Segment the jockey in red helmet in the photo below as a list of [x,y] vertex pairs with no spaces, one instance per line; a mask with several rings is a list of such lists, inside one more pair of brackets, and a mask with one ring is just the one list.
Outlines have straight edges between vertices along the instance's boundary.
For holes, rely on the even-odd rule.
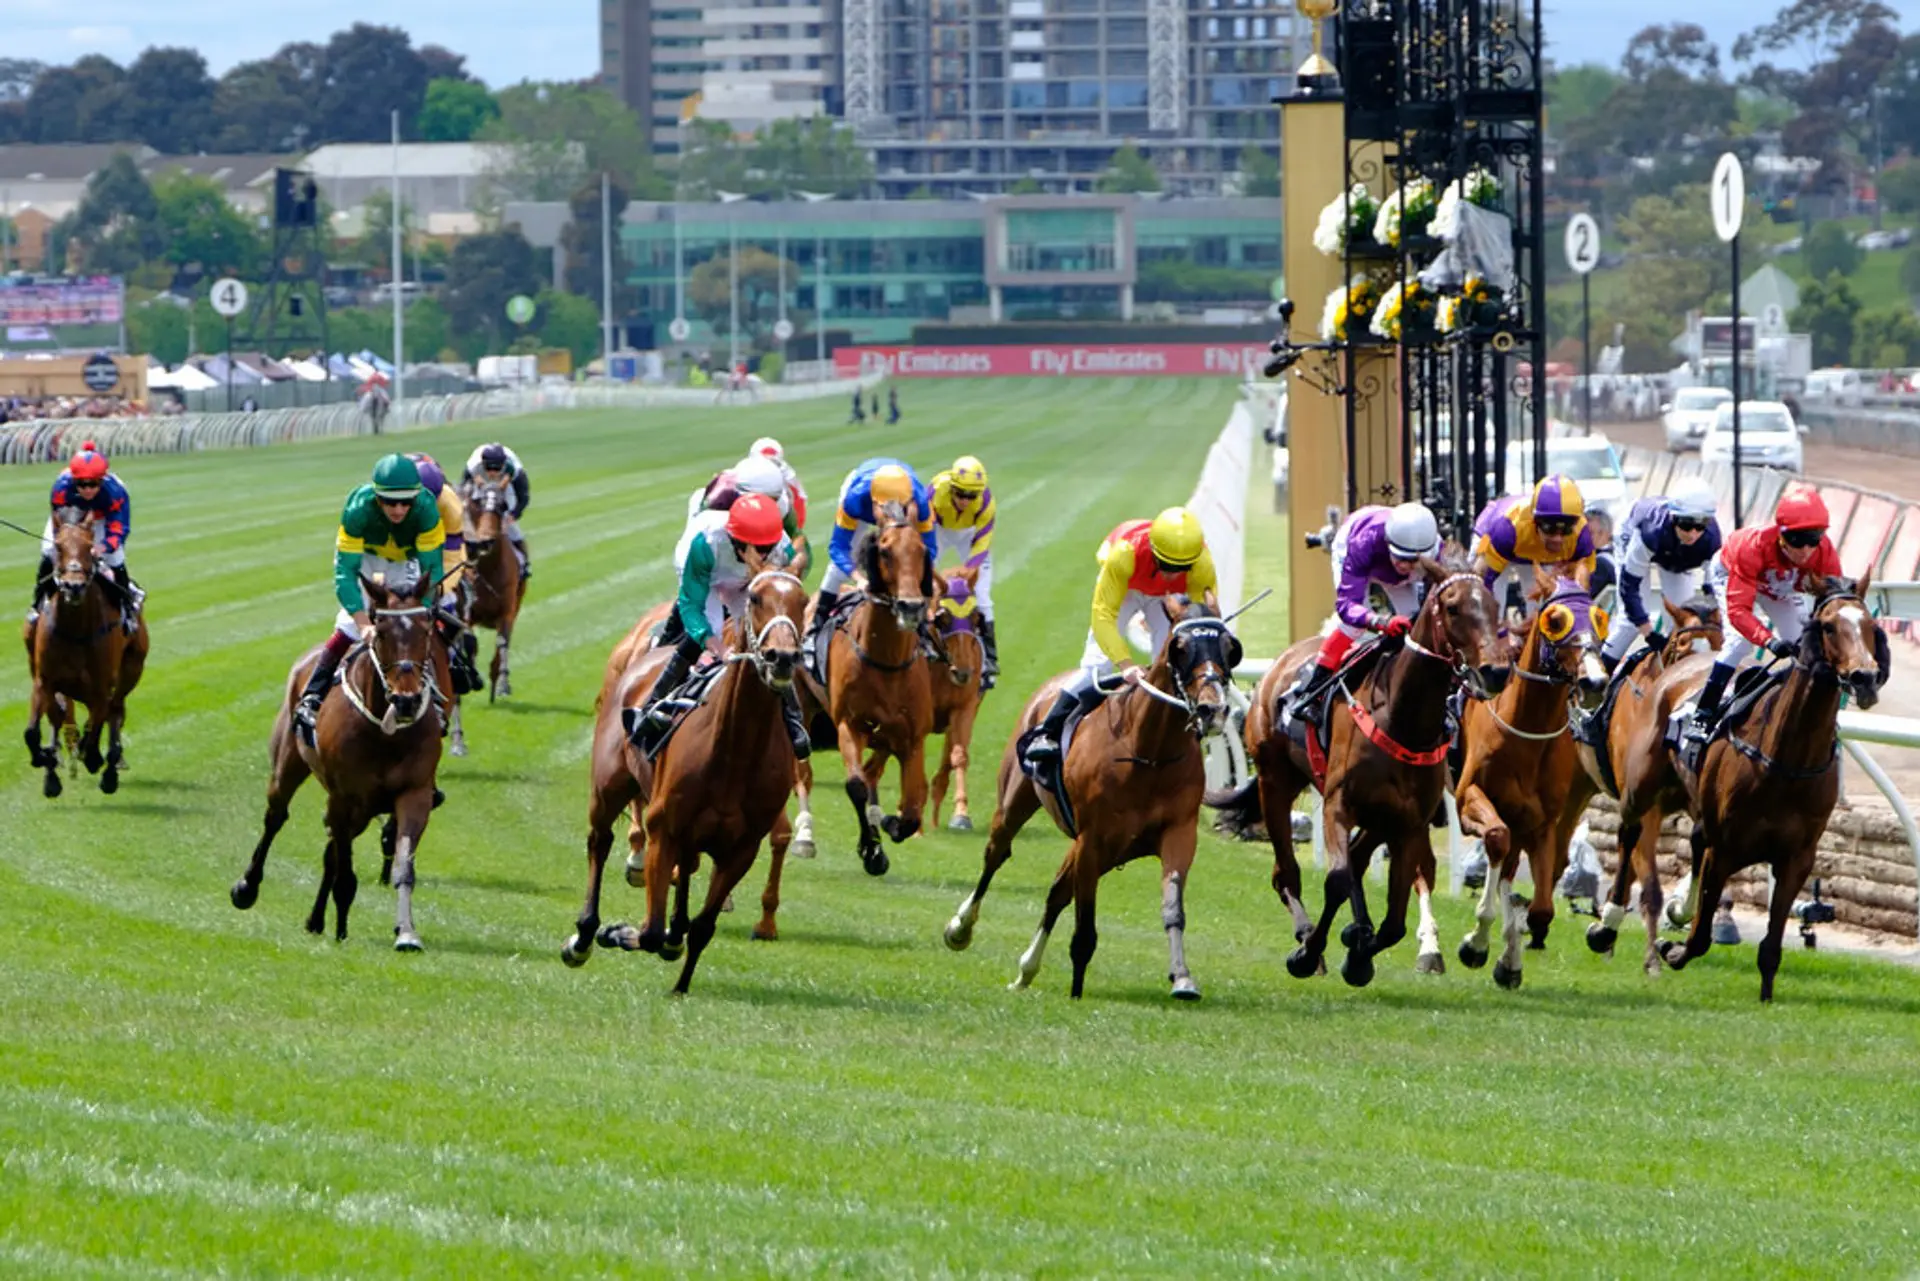
[[42,538],[42,551],[28,623],[37,625],[40,606],[51,592],[53,580],[53,521],[62,509],[78,509],[93,526],[100,580],[121,608],[123,630],[131,636],[137,629],[144,594],[131,578],[125,566],[125,543],[131,532],[130,495],[122,482],[111,472],[108,460],[93,440],[86,440],[54,482],[50,492],[50,514]]

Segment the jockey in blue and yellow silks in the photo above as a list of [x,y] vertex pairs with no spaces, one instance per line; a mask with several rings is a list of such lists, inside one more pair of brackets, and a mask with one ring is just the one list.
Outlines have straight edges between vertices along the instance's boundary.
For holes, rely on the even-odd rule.
[[125,563],[125,546],[132,528],[130,495],[121,480],[111,472],[108,459],[91,439],[84,441],[52,485],[49,497],[51,512],[42,536],[41,557],[27,622],[37,626],[41,605],[54,589],[54,521],[63,509],[77,509],[92,526],[99,580],[121,609],[123,630],[130,636],[137,632],[139,611],[145,594],[132,580]]
[[807,633],[808,643],[817,634],[837,600],[840,591],[852,581],[855,568],[853,554],[855,535],[861,525],[875,525],[877,509],[889,503],[902,504],[922,537],[930,562],[938,555],[930,490],[904,461],[881,456],[867,460],[851,471],[843,482],[829,546],[829,564]]
[[1474,558],[1486,584],[1504,609],[1508,584],[1519,582],[1519,566],[1581,563],[1590,574],[1595,565],[1595,549],[1592,532],[1587,528],[1584,500],[1574,480],[1556,473],[1544,477],[1529,494],[1492,499],[1475,520]]
[[993,567],[991,545],[998,510],[982,462],[970,455],[958,458],[950,469],[937,474],[931,484],[936,543],[941,553],[955,553],[963,559],[963,567],[977,571],[971,595],[979,611],[978,628],[984,653],[981,691],[992,689],[999,670],[992,598]]

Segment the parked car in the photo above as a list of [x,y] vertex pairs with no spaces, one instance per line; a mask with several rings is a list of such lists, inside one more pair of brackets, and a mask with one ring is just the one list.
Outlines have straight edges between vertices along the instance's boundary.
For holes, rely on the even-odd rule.
[[1807,399],[1829,404],[1859,406],[1871,385],[1858,369],[1830,368],[1810,372],[1806,379],[1804,394]]
[[[1803,438],[1808,430],[1796,423],[1786,405],[1775,401],[1744,401],[1740,403],[1742,463],[1748,466],[1766,466],[1798,473],[1804,470]],[[1701,444],[1702,462],[1730,464],[1733,455],[1732,404],[1727,404],[1718,411],[1713,426]]]
[[1662,422],[1668,451],[1682,452],[1697,445],[1711,427],[1716,413],[1721,406],[1732,404],[1732,391],[1715,387],[1691,387],[1678,390],[1670,403],[1662,406]]

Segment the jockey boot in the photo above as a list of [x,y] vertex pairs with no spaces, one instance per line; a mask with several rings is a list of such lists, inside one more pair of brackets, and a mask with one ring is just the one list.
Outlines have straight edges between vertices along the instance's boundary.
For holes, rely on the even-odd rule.
[[[824,671],[816,669],[814,659],[818,637],[837,602],[840,593],[823,587],[818,594],[811,619],[803,636],[801,647],[803,660],[818,679],[824,676]],[[823,669],[825,664],[823,659],[818,668]]]
[[123,564],[114,571],[114,576],[110,581],[121,606],[123,631],[131,637],[138,630],[145,593],[132,578]]
[[647,730],[664,731],[671,722],[675,708],[661,706],[666,697],[686,680],[701,650],[697,645],[682,644],[676,648],[640,708],[626,710],[623,717],[630,741],[636,745]]
[[997,645],[993,620],[983,615],[979,621],[979,630],[984,656],[981,685],[982,694],[994,688],[999,672]]
[[519,562],[520,574],[523,581],[531,578],[531,568],[530,557],[525,543],[516,538],[510,540]]
[[781,696],[783,718],[795,753],[796,760],[807,760],[811,753],[811,736],[800,707],[797,690],[790,686]]
[[31,625],[37,625],[40,615],[40,607],[52,593],[54,584],[53,575],[53,558],[50,552],[42,555],[38,571],[36,575],[33,599],[27,615],[27,622]]
[[1094,682],[1083,675],[1061,689],[1039,728],[1039,732],[1030,742],[1026,751],[1027,758],[1034,763],[1058,764],[1060,757],[1063,737],[1066,725],[1076,708],[1091,709],[1104,698]]
[[1735,668],[1716,660],[1696,701],[1694,710],[1683,731],[1682,743],[1683,751],[1696,752],[1703,745],[1718,719],[1721,702]]
[[318,713],[329,690],[347,646],[340,643],[345,639],[337,631],[320,653],[293,715],[294,722],[303,739],[311,746],[315,746],[315,730]]
[[1337,659],[1333,664],[1324,666],[1317,663],[1303,666],[1294,684],[1282,698],[1288,715],[1306,725],[1318,728],[1321,711],[1321,695],[1339,669],[1340,664]]

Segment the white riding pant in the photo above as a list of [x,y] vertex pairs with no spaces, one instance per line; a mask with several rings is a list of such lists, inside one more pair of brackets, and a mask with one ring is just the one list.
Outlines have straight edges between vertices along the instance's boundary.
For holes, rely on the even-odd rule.
[[[1804,631],[1807,606],[1806,597],[1796,592],[1783,597],[1773,596],[1763,591],[1755,593],[1755,610],[1766,618],[1779,638],[1793,644],[1798,644]],[[1707,581],[1725,621],[1725,641],[1716,659],[1725,666],[1736,666],[1758,650],[1733,627],[1728,607],[1728,581],[1723,562],[1717,555],[1710,564]]]
[[[1417,613],[1419,606],[1418,588],[1412,581],[1396,585],[1377,582],[1373,583],[1385,594],[1393,613],[1411,618]],[[1336,596],[1345,577],[1345,564],[1348,545],[1347,530],[1344,526],[1336,535],[1330,547],[1332,575]],[[1340,619],[1336,613],[1335,623],[1337,630],[1350,639],[1357,639],[1366,634],[1366,629],[1353,626]]]
[[[1125,595],[1118,611],[1116,624],[1124,639],[1132,621],[1137,618],[1143,621],[1149,634],[1151,659],[1156,659],[1164,648],[1171,630],[1171,623],[1159,602],[1161,598],[1130,590]],[[1080,666],[1083,673],[1095,679],[1112,675],[1117,670],[1089,628]]]
[[[124,566],[125,555],[124,542],[121,548],[108,551],[104,539],[104,525],[98,521],[94,521],[94,555],[97,562],[117,569]],[[54,553],[54,530],[52,518],[49,517],[42,534],[41,553],[43,557],[51,557]]]
[[[1681,606],[1699,594],[1703,570],[1671,571],[1654,565],[1641,580],[1641,598],[1650,619],[1658,625],[1664,616],[1663,602]],[[1623,603],[1612,611],[1611,628],[1602,652],[1610,659],[1619,660],[1629,651],[1639,634],[1638,630],[1628,619]],[[1658,572],[1660,584],[1657,590],[1652,585],[1653,572]]]
[[[938,526],[935,531],[938,547],[938,560],[954,556],[964,565],[971,553],[974,531],[970,529],[948,529]],[[993,565],[992,556],[990,551],[980,567],[972,592],[982,614],[990,620],[993,616],[992,591]]]

